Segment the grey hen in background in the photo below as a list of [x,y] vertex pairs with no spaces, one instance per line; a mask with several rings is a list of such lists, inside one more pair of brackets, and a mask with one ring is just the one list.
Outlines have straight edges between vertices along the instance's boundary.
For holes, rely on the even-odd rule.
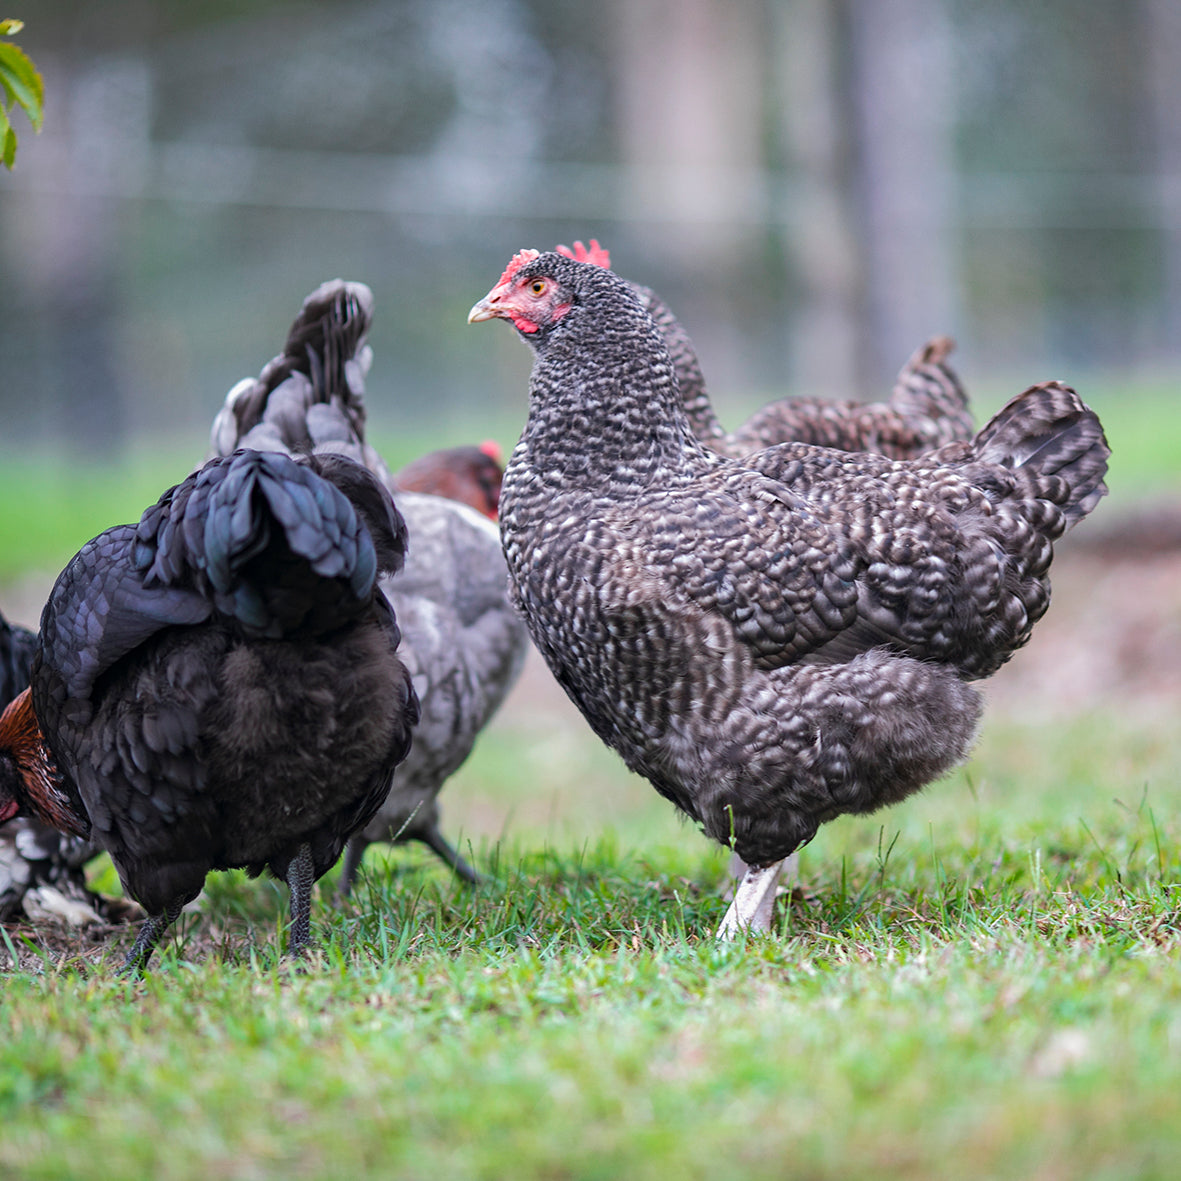
[[[672,359],[684,409],[691,429],[700,441],[717,453],[736,458],[782,442],[798,442],[850,451],[866,451],[900,459],[914,458],[951,441],[971,439],[973,426],[966,393],[947,360],[955,345],[948,337],[936,337],[919,347],[903,366],[887,401],[871,402],[804,397],[784,398],[768,403],[732,432],[727,432],[716,416],[694,346],[686,330],[662,298],[651,289],[631,282],[629,286],[658,327]],[[558,254],[609,269],[609,253],[593,238],[589,248],[577,241],[573,248],[558,246]]]
[[364,380],[373,356],[366,342],[373,306],[372,293],[364,284],[333,279],[308,295],[289,333],[284,351],[264,368],[257,379],[245,379],[231,390],[211,429],[212,454],[227,454],[242,446],[306,453],[338,452],[362,462],[391,488],[410,534],[409,554],[399,577],[381,583],[403,629],[399,655],[411,673],[422,711],[409,755],[395,772],[390,794],[372,821],[349,842],[340,886],[348,894],[367,845],[375,841],[422,841],[467,881],[478,877],[440,832],[437,796],[447,778],[467,759],[478,736],[506,696],[521,670],[528,644],[526,629],[508,604],[506,570],[495,525],[471,509],[445,498],[403,490],[403,485],[470,489],[463,498],[489,516],[496,515],[490,488],[499,496],[499,466],[494,482],[485,468],[491,457],[463,449],[435,453],[395,476],[365,438]]
[[990,675],[1024,643],[1048,605],[1052,543],[1091,511],[1102,497],[1109,450],[1097,417],[1071,390],[1052,381],[1017,396],[974,437],[906,462],[789,442],[734,461],[709,451],[690,428],[665,340],[633,290],[610,271],[553,253],[519,253],[468,319],[508,318],[535,351],[528,420],[503,480],[501,526],[513,598],[555,676],[600,738],[715,840],[733,849],[750,866],[718,934],[769,928],[776,881],[785,859],[829,819],[894,803],[951,769],[969,750],[982,704],[968,681]]

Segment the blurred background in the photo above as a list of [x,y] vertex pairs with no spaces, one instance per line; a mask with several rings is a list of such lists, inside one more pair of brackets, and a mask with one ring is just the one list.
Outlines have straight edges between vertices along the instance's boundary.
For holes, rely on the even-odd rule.
[[784,392],[880,395],[912,349],[935,332],[954,335],[968,388],[1015,390],[1039,379],[1167,381],[1181,368],[1181,7],[1172,0],[623,0],[338,0],[311,4],[281,0],[13,0],[27,26],[18,38],[46,79],[45,131],[36,137],[24,126],[15,173],[0,176],[0,407],[4,446],[123,450],[150,436],[202,433],[228,387],[274,354],[304,292],[335,275],[367,281],[378,296],[370,411],[379,429],[444,431],[455,438],[497,416],[519,423],[529,358],[511,334],[465,327],[464,314],[516,249],[597,235],[612,251],[615,269],[662,292],[693,335],[721,409]]
[[[0,597],[6,613],[34,625],[50,579],[82,541],[113,522],[131,518],[203,456],[210,422],[229,387],[277,353],[303,296],[327,277],[362,279],[376,292],[375,362],[367,383],[373,437],[393,467],[426,448],[494,437],[511,448],[524,417],[530,354],[510,331],[464,321],[515,250],[599,237],[620,274],[658,289],[693,336],[723,422],[733,427],[756,405],[787,392],[882,397],[911,350],[935,333],[949,333],[979,420],[1033,381],[1064,378],[1100,411],[1114,448],[1110,501],[1061,548],[1052,613],[992,693],[1019,705],[1162,702],[1174,726],[1181,682],[1181,5],[1172,0],[522,0],[13,0],[4,14],[26,20],[18,41],[44,73],[45,129],[36,137],[21,120],[16,171],[0,175]],[[552,687],[525,679],[529,709],[557,708]]]

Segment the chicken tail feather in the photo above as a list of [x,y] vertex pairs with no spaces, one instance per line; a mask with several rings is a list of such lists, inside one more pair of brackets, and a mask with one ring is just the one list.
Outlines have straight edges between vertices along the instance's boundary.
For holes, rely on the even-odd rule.
[[1108,491],[1104,478],[1111,452],[1098,417],[1073,390],[1059,382],[1048,382],[1030,388],[1008,402],[977,435],[972,448],[979,459],[1023,472],[1034,480],[1039,494],[1058,503],[1068,529],[1088,515]]

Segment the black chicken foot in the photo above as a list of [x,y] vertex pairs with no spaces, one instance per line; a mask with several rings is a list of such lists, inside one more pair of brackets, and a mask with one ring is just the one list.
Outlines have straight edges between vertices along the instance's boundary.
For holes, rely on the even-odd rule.
[[181,902],[168,905],[163,913],[150,915],[143,921],[136,938],[123,963],[118,974],[124,977],[132,977],[141,974],[145,969],[160,939],[169,926],[178,918],[183,907]]
[[293,957],[300,957],[308,947],[311,937],[310,913],[312,888],[315,880],[314,865],[310,845],[304,842],[289,863],[286,876],[291,898],[291,924],[288,945],[288,954]]
[[480,884],[486,879],[470,866],[452,845],[443,836],[436,827],[432,826],[417,837],[451,868],[456,875],[469,884],[476,885]]

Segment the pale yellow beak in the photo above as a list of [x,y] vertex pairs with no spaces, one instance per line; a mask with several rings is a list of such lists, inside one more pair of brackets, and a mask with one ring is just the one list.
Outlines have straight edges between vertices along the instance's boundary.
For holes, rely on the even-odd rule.
[[487,295],[475,304],[470,311],[467,320],[469,324],[495,318],[502,317],[506,314],[500,305],[501,297],[503,293],[503,285],[495,288]]

